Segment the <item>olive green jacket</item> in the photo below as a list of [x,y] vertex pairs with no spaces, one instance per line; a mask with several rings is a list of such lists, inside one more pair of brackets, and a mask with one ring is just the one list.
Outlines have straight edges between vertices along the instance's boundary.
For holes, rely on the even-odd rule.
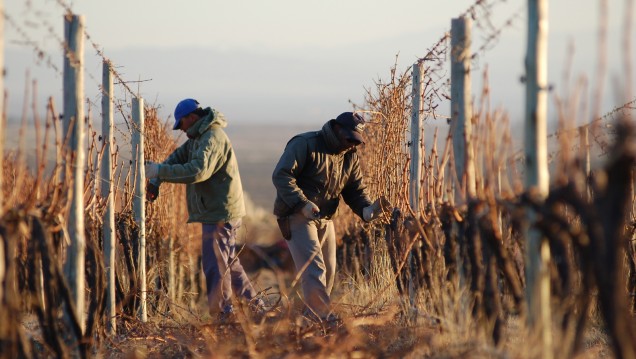
[[344,152],[339,151],[340,146],[337,137],[332,128],[332,120],[324,125],[320,131],[307,132],[293,137],[288,143],[272,175],[272,181],[277,190],[277,194],[274,205],[274,214],[279,217],[284,217],[301,210],[309,200],[314,203],[320,208],[320,216],[324,218],[332,218],[336,213],[341,195],[345,201],[358,216],[362,217],[362,211],[364,207],[371,205],[362,176],[358,155],[355,148]]
[[223,114],[210,108],[205,108],[208,113],[187,130],[188,140],[174,151],[159,167],[158,175],[160,182],[182,183],[187,184],[186,191],[189,216],[188,222],[213,223],[226,222],[244,217],[245,211],[242,186],[237,161],[230,141],[223,129],[227,126],[227,122]]

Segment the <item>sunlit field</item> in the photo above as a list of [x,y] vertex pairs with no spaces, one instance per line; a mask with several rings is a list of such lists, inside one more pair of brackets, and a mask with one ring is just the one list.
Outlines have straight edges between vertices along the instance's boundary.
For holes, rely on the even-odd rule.
[[[209,314],[201,262],[201,224],[188,224],[184,185],[163,183],[157,201],[147,202],[140,193],[141,161],[162,162],[185,139],[172,129],[173,119],[160,117],[157,105],[145,103],[143,127],[134,122],[129,91],[114,103],[117,114],[109,178],[104,175],[105,140],[99,111],[94,107],[81,119],[85,133],[83,174],[76,173],[79,149],[71,147],[73,133],[52,96],[43,110],[27,90],[22,116],[5,120],[0,195],[0,358],[32,358],[249,358],[636,358],[636,129],[630,55],[625,53],[625,79],[616,79],[615,103],[608,112],[599,110],[604,91],[579,84],[544,91],[554,112],[549,132],[538,137],[546,143],[533,152],[523,147],[529,133],[540,117],[535,107],[527,118],[511,117],[512,109],[491,107],[492,89],[510,84],[490,82],[488,65],[469,73],[484,84],[462,103],[471,109],[450,114],[452,95],[448,65],[458,51],[451,49],[449,34],[444,34],[414,65],[402,70],[396,64],[364,91],[364,100],[341,111],[356,111],[366,119],[365,144],[357,147],[367,191],[372,199],[385,195],[391,206],[378,220],[366,224],[342,202],[334,220],[338,245],[338,271],[333,295],[333,320],[320,321],[305,316],[300,279],[272,212],[276,193],[270,176],[288,140],[298,133],[319,130],[323,124],[233,123],[229,112],[227,132],[237,155],[247,210],[239,235],[239,257],[265,305],[266,312],[255,316],[247,303],[235,298],[236,319],[224,322]],[[545,159],[549,181],[545,194],[538,185],[527,184],[538,158]],[[462,14],[483,26],[481,0]],[[143,138],[144,157],[136,161],[133,138]],[[108,207],[112,202],[115,220],[112,236],[108,237]],[[456,137],[459,112],[466,117],[461,141]],[[110,239],[114,239],[114,262],[106,260]],[[68,276],[70,265],[81,263],[79,273]],[[73,212],[78,192],[82,192],[79,212]],[[83,234],[70,229],[80,218]],[[82,246],[79,259],[70,248]],[[417,78],[415,67],[421,65],[422,73]],[[112,183],[112,192],[102,190]]]

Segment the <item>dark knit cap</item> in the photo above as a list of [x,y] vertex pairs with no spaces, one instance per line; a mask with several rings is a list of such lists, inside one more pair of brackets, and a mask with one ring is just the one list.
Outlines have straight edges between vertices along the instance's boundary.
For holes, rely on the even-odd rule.
[[360,115],[356,113],[350,112],[344,112],[335,119],[338,124],[342,126],[345,130],[347,134],[347,139],[353,141],[360,143],[364,143],[364,138],[362,134],[364,129],[365,123],[364,118]]

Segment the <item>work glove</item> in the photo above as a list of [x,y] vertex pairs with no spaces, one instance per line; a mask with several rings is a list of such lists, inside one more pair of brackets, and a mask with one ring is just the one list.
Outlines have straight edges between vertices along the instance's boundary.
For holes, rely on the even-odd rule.
[[153,202],[156,200],[159,195],[159,184],[154,181],[148,181],[146,185],[146,198],[149,202]]
[[390,211],[392,206],[390,202],[384,196],[380,196],[372,205],[363,208],[363,218],[367,223],[377,218],[386,212]]
[[145,164],[145,175],[147,179],[151,179],[156,178],[158,177],[159,167],[160,165],[156,163],[149,161],[148,160]]
[[320,211],[318,206],[317,205],[310,201],[305,204],[301,211],[304,216],[308,219],[312,220],[314,219],[318,219],[320,215]]

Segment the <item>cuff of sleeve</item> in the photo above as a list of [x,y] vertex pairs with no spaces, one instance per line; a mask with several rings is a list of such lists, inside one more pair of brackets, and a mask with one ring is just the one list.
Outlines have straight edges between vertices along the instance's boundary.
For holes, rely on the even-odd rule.
[[358,216],[366,222],[368,222],[364,217],[364,209],[371,206],[372,204],[373,203],[368,200],[365,200],[363,204],[360,206],[352,210],[358,215]]
[[159,181],[161,181],[160,177],[161,179],[162,175],[161,177],[161,170],[163,166],[161,163],[158,163],[157,166],[157,175],[156,179]]
[[305,206],[309,201],[308,199],[304,198],[305,199],[301,199],[293,208],[292,211],[293,213],[300,212]]

